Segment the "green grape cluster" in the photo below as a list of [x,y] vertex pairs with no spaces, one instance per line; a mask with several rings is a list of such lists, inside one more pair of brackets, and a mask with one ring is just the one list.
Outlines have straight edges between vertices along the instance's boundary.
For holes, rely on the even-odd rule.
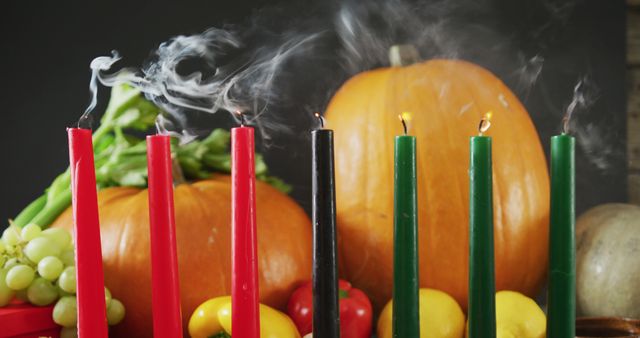
[[[0,238],[0,307],[6,306],[12,299],[17,298],[38,306],[45,306],[55,303],[52,320],[63,327],[60,337],[76,337],[77,313],[75,259],[72,238],[67,230],[59,228],[50,228],[43,231],[37,224],[29,224],[21,228],[15,225],[9,226],[2,234]],[[110,291],[105,287],[105,300],[107,308],[107,320],[109,325],[115,325],[122,321],[125,315],[125,308],[120,301],[112,297]]]

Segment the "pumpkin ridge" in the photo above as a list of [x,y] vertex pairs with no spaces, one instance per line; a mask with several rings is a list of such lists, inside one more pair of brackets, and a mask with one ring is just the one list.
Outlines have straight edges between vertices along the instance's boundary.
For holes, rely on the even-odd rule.
[[[540,287],[544,281],[544,269],[546,265],[546,251],[542,253],[540,258],[533,256],[537,253],[532,250],[524,250],[520,262],[512,260],[509,267],[513,267],[519,264],[530,268],[523,270],[519,281],[511,280],[514,284],[526,285],[526,292],[531,296],[535,296],[533,290]],[[535,156],[545,169],[539,172],[541,177],[534,177],[534,181],[548,180],[548,175],[546,169],[546,160],[538,139],[538,143],[533,142],[527,143],[518,142],[518,148],[509,160],[514,161],[513,166],[515,170],[525,174],[518,178],[518,183],[521,187],[527,184],[527,177],[530,171],[524,165],[527,156]],[[515,127],[510,127],[509,130],[515,140],[520,140],[520,135],[527,135],[526,129],[535,129],[528,113],[524,110],[512,110],[512,103],[514,96],[500,79],[495,79],[496,87],[500,88],[499,92],[506,103],[505,109],[516,118],[523,122],[517,123]],[[532,213],[533,208],[520,208],[521,218],[527,222],[543,227],[541,235],[533,234],[541,238],[516,238],[524,243],[548,243],[548,230],[542,217],[536,217]],[[547,199],[550,194],[539,191],[544,188],[544,184],[538,184],[521,190],[523,202],[530,206],[538,204],[532,198],[532,194],[540,195]],[[513,221],[508,216],[508,210],[503,210],[503,216],[505,220]],[[512,238],[513,228],[506,226],[505,231]],[[543,210],[549,206],[542,205],[535,207]],[[542,261],[542,264],[535,264],[536,261]],[[505,288],[511,288],[511,285],[505,285]]]
[[[449,201],[454,200],[457,204],[459,210],[465,210],[463,218],[464,224],[457,225],[464,231],[468,231],[468,203],[469,193],[467,188],[466,192],[462,182],[468,181],[468,172],[464,173],[459,173],[460,176],[450,180],[449,184],[456,184],[457,189],[452,189],[448,191],[456,191],[459,193],[458,197],[449,198]],[[454,143],[452,137],[458,136],[452,130],[450,124],[447,120],[451,118],[450,116],[451,112],[444,111],[440,104],[436,104],[435,107],[440,113],[436,114],[441,122],[439,123],[440,127],[445,130],[445,134],[449,145],[447,149],[443,147],[438,147],[442,159],[448,160],[449,158],[446,153],[449,149],[455,149]],[[441,74],[443,69],[433,67],[433,62],[428,69],[432,76],[424,76],[430,83],[430,88],[435,88],[437,87],[433,80],[436,76],[439,79],[447,79],[447,74]],[[465,289],[468,288],[468,277],[458,280],[447,277],[449,279],[448,283],[452,283],[461,284],[461,287]],[[451,263],[461,263],[468,266],[468,255],[463,255],[459,258],[463,261],[453,262]],[[465,232],[462,241],[468,252],[468,233]],[[477,109],[476,100],[472,92],[468,93],[472,97],[473,107]],[[434,90],[434,102],[440,102],[441,99]],[[452,294],[458,302],[462,302],[462,295]],[[467,82],[463,82],[461,87],[468,89]],[[456,71],[458,69],[447,69],[448,72]],[[467,153],[465,157],[466,161],[468,160],[468,151],[464,151]],[[447,104],[450,100],[442,100]],[[439,272],[444,273],[448,276],[449,272]],[[435,285],[436,287],[441,288],[441,285]],[[463,310],[467,307],[463,305]],[[430,65],[429,61],[426,65]],[[439,243],[435,245],[441,246]],[[456,179],[461,177],[461,180]]]
[[[141,249],[151,252],[150,247],[140,248],[144,243],[148,243],[148,233],[146,233],[147,240],[144,241],[134,234],[139,226],[136,226],[140,211],[136,210],[135,206],[142,204],[145,205],[148,197],[146,188],[118,200],[116,204],[108,206],[110,208],[127,210],[125,214],[119,216],[119,223],[123,225],[119,228],[116,252],[114,266],[123,267],[123,265],[128,272],[140,276],[134,280],[115,279],[112,271],[105,269],[105,275],[108,276],[110,284],[119,284],[110,286],[110,290],[120,290],[117,297],[122,301],[126,308],[133,307],[128,296],[131,292],[142,293],[146,299],[150,301],[151,297],[151,292],[149,288],[140,287],[140,284],[144,285],[146,280],[148,283],[151,279],[151,271],[150,266],[140,266],[136,265]],[[125,316],[123,323],[128,322],[136,328],[141,324],[142,319],[139,313],[132,315]],[[149,229],[148,213],[142,213],[143,224],[146,224],[146,229]],[[130,271],[132,265],[137,267],[136,271]],[[131,250],[130,244],[133,244],[133,250]]]
[[[195,189],[192,185],[188,189],[192,192],[190,193],[201,196],[197,200],[198,204],[202,206],[202,210],[210,210],[208,205],[204,203],[205,199],[203,198],[206,193],[206,190]],[[225,278],[221,273],[220,278],[221,283],[222,281],[223,289],[229,294],[231,294],[231,281],[227,278]],[[224,264],[225,260],[223,259],[221,251],[216,251],[218,259],[218,261]],[[230,272],[231,270],[231,263],[230,260],[226,266]],[[207,181],[213,185],[215,185],[216,181]],[[229,222],[228,226],[231,227],[231,225]],[[231,198],[231,194],[229,194],[229,198]]]
[[[500,88],[498,92],[502,95],[502,100],[504,100],[504,105],[509,114],[515,116],[516,114],[511,108],[510,98],[509,92],[502,90],[507,87],[503,82],[498,79],[495,79],[496,87]],[[520,151],[515,154],[514,158],[508,159],[515,162],[512,164],[519,169],[517,171],[526,172],[526,168],[523,167],[525,153],[522,149],[522,147],[518,147]],[[514,281],[514,283],[522,285],[528,285],[532,279],[532,269],[525,269],[520,277],[518,281]],[[526,132],[523,129],[527,126],[521,124],[517,124],[509,129],[514,138],[518,138]],[[528,266],[535,261],[531,256],[534,252],[526,250],[523,254],[522,264]],[[532,220],[531,210],[527,208],[520,208],[521,215],[521,219]],[[521,189],[520,191],[522,195],[522,202],[530,206],[532,202],[529,195],[525,193]],[[505,219],[508,219],[508,210],[503,207],[503,215]],[[519,177],[520,184],[525,184],[525,177]],[[510,229],[509,227],[505,227],[504,232],[509,232],[509,236],[511,236]],[[505,288],[511,288],[511,285],[505,285]],[[511,194],[507,189],[506,194]],[[502,251],[507,251],[504,247]],[[512,263],[517,265],[517,262]]]

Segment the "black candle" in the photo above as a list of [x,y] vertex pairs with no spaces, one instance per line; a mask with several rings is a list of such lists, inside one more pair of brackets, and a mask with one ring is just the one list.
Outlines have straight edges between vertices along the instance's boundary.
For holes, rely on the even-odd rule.
[[[334,176],[333,131],[325,128],[311,131],[312,141],[312,189],[313,247],[313,337],[328,338],[335,338],[340,337],[339,326],[338,280],[337,275],[336,222]],[[322,118],[316,113],[323,127]]]

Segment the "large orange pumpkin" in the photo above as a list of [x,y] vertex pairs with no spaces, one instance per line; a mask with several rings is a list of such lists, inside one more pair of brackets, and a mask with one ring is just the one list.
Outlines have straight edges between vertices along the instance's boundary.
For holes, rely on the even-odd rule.
[[525,108],[506,86],[487,70],[468,62],[452,60],[433,60],[404,67],[381,68],[357,75],[344,84],[331,101],[325,115],[329,127],[335,130],[336,191],[342,275],[370,295],[378,309],[391,298],[393,269],[393,177],[394,135],[402,134],[402,126],[397,116],[404,111],[413,113],[408,132],[417,137],[420,286],[444,290],[454,297],[464,309],[467,305],[468,281],[468,195],[469,137],[477,134],[478,123],[485,112],[493,110],[492,125],[487,134],[493,138],[493,173],[496,287],[535,295],[543,281],[547,264],[549,196],[548,176],[545,157],[535,128]]
[[[177,239],[183,321],[186,336],[187,321],[195,308],[204,301],[212,297],[230,294],[231,271],[230,194],[230,181],[228,176],[216,176],[211,180],[179,185],[175,190],[176,234]],[[140,338],[153,337],[152,329],[148,197],[147,191],[133,188],[110,188],[99,192],[99,202],[105,282],[115,297],[123,301],[127,312],[124,322],[114,328],[115,336]],[[302,209],[288,197],[265,183],[256,182],[260,295],[261,302],[281,309],[285,307],[288,297],[299,284],[311,277],[311,223]],[[71,211],[67,210],[53,225],[71,229],[72,225]]]

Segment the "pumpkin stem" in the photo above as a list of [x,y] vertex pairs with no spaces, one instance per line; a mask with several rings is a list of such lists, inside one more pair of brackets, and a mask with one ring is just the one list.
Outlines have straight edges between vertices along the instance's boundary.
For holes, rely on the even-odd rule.
[[172,173],[174,184],[174,186],[177,186],[181,184],[187,183],[187,181],[185,177],[181,166],[177,156],[174,152],[172,155]]
[[415,63],[421,61],[419,53],[415,46],[406,44],[408,45],[393,45],[389,50],[389,59],[391,66],[395,67],[408,66]]

